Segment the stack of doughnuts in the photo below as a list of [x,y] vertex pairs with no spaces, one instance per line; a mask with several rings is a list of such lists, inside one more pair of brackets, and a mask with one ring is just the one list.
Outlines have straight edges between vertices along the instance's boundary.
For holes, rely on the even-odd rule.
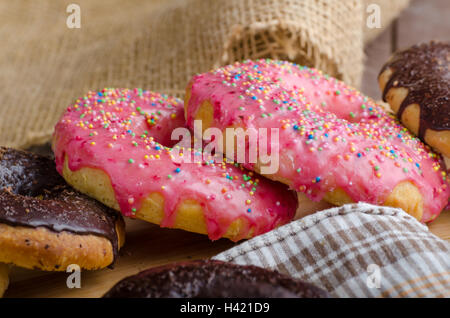
[[[411,133],[400,122],[371,99],[345,84],[314,69],[282,61],[260,60],[237,63],[194,76],[188,84],[184,102],[174,97],[145,90],[108,88],[89,92],[66,109],[55,128],[52,145],[56,161],[17,150],[0,147],[0,297],[8,284],[8,264],[50,271],[63,271],[73,263],[84,269],[100,269],[113,264],[125,239],[123,215],[160,225],[208,235],[211,240],[226,238],[236,241],[257,236],[304,215],[326,207],[360,201],[402,208],[423,223],[434,220],[448,203],[450,188],[441,156],[434,153],[420,139],[446,156],[450,155],[448,44],[432,43],[400,52],[383,68],[379,80],[385,98]],[[327,297],[326,293],[315,287],[263,269],[211,261],[197,261],[166,266],[146,271],[118,283],[105,297]],[[235,147],[250,151],[250,139],[243,139],[244,145],[229,144],[228,128],[240,128],[251,132],[268,130],[269,139],[258,139],[257,149],[266,149],[272,161],[257,157],[255,161],[239,158]],[[224,149],[205,151],[203,133],[215,127],[216,137],[208,140],[225,145]],[[275,171],[265,172],[265,166],[276,164]],[[196,121],[202,121],[202,130],[195,129]]]
[[[89,93],[70,106],[55,127],[53,146],[58,171],[72,187],[127,215],[167,227],[207,234],[213,241],[224,236],[235,241],[259,235],[293,219],[297,205],[289,188],[296,191],[298,196],[297,217],[318,208],[360,201],[402,208],[422,222],[433,221],[447,204],[450,191],[441,159],[374,101],[347,85],[316,70],[282,61],[260,60],[238,63],[194,76],[187,87],[185,103],[173,97],[139,89],[107,89]],[[180,146],[172,141],[172,131],[186,126],[193,131],[195,120],[202,120],[203,129],[214,127],[224,131],[229,127],[249,129],[277,129],[279,133],[278,148],[280,152],[279,169],[274,173],[261,176],[262,162],[236,164],[236,157],[225,148],[223,162],[216,162],[201,150]]]
[[383,67],[378,78],[379,84],[383,94],[383,98],[391,107],[400,121],[411,131],[430,146],[443,155],[446,160],[447,168],[450,168],[450,47],[450,43],[434,42],[420,44],[394,54],[391,58]]

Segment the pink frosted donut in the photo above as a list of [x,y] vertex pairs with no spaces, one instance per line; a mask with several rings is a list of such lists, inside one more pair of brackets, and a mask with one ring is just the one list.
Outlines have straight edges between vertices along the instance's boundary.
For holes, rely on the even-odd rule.
[[[287,62],[267,60],[257,60],[234,64],[193,77],[187,88],[185,111],[188,125],[192,128],[195,120],[202,120],[203,128],[216,127],[222,130],[229,127],[241,127],[245,129],[279,128],[279,170],[267,177],[288,184],[291,188],[303,193],[316,202],[322,199],[336,205],[360,201],[402,208],[424,223],[435,219],[446,205],[449,197],[449,188],[446,174],[441,168],[440,158],[432,152],[373,101],[356,90],[331,77],[324,75],[319,71]],[[252,164],[246,163],[246,167],[257,171],[261,171],[261,163]]]
[[[182,101],[172,97],[138,89],[104,89],[98,92],[90,92],[69,107],[55,127],[53,146],[58,171],[72,186],[130,217],[134,217],[158,224],[163,227],[176,228],[206,234],[213,240],[225,237],[235,240],[259,235],[291,220],[294,216],[297,204],[294,192],[288,190],[286,186],[261,177],[236,165],[224,162],[216,163],[210,158],[202,158],[202,153],[191,149],[171,148],[165,146],[174,146],[175,142],[170,139],[173,129],[185,126]],[[197,158],[191,163],[172,159],[176,156]]]

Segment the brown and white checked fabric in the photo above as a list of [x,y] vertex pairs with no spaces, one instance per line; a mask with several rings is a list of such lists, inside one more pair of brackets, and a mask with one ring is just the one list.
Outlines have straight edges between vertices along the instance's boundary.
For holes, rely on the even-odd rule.
[[[228,261],[239,264],[250,264],[275,270],[312,283],[327,290],[335,297],[450,297],[450,244],[434,235],[422,224],[402,210],[359,203],[325,210],[303,218],[260,236],[245,242],[214,257],[214,259]],[[376,286],[378,276],[380,285]]]

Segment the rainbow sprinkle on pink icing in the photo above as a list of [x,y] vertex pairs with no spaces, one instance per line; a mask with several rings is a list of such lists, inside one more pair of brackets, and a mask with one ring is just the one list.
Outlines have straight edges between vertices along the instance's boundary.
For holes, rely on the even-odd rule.
[[69,107],[55,127],[54,142],[53,146],[58,171],[62,173],[66,156],[70,170],[75,171],[87,167],[103,170],[109,177],[122,213],[132,218],[141,207],[144,199],[151,193],[158,192],[164,197],[164,218],[160,226],[172,228],[176,218],[176,207],[184,200],[196,200],[203,207],[205,220],[209,237],[214,240],[223,236],[232,222],[238,219],[247,221],[237,240],[251,234],[258,235],[290,221],[294,216],[297,205],[296,195],[283,185],[263,178],[235,164],[226,162],[216,163],[210,158],[204,158],[198,150],[177,148],[176,156],[194,156],[202,158],[192,163],[174,161],[174,141],[170,139],[173,129],[185,126],[183,103],[179,99],[139,89],[117,89],[107,88],[97,92],[92,91]]
[[[426,222],[433,220],[447,204],[450,192],[446,173],[441,167],[440,158],[376,103],[356,90],[333,78],[323,74],[318,70],[282,61],[264,60],[252,61],[248,60],[194,76],[189,85],[190,97],[187,107],[187,122],[191,128],[198,109],[204,101],[209,101],[214,108],[214,121],[211,125],[222,129],[235,125],[247,128],[280,128],[281,165],[275,179],[289,180],[289,184],[293,189],[306,193],[312,200],[319,201],[326,193],[338,188],[343,189],[354,202],[362,201],[381,205],[397,184],[404,181],[409,181],[416,185],[423,197],[424,211],[421,221]],[[247,168],[252,169],[252,165],[246,164]]]

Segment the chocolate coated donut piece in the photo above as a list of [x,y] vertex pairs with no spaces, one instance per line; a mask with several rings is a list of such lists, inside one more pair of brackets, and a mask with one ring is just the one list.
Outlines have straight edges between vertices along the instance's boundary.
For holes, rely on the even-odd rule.
[[36,228],[43,227],[57,233],[65,231],[83,235],[92,234],[107,238],[112,244],[115,257],[118,251],[118,238],[115,225],[119,217],[117,213],[94,200],[72,189],[57,172],[53,161],[44,157],[8,148],[0,147],[0,222],[12,226],[20,226]]
[[393,56],[392,60],[385,64],[380,73],[380,74],[389,68],[394,72],[385,86],[383,94],[384,101],[386,101],[386,96],[390,89],[394,87],[403,87],[408,89],[409,93],[402,103],[397,113],[397,117],[401,120],[403,112],[408,105],[414,104],[418,104],[420,108],[419,137],[423,139],[427,129],[440,130],[450,130],[450,43],[432,42],[426,44],[416,45],[406,50],[397,53]]
[[108,292],[103,297],[108,298],[270,298],[321,298],[328,297],[327,292],[313,285],[288,277],[277,272],[264,269],[259,267],[238,265],[220,261],[201,260],[188,262],[176,263],[149,269],[138,274],[124,279],[118,283]]

